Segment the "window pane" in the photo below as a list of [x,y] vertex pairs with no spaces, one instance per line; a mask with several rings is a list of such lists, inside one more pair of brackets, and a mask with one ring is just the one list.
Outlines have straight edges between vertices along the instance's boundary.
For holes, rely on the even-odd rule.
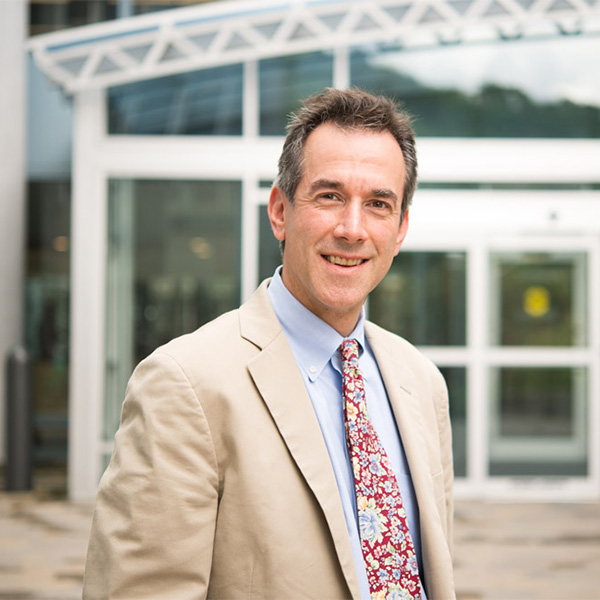
[[242,65],[236,64],[227,66],[180,74],[113,87],[108,90],[108,109],[109,134],[190,135],[242,135],[242,92],[243,76]]
[[31,0],[26,4],[29,4],[29,19],[30,35],[34,35],[76,26],[81,26],[102,21],[115,19],[117,15],[117,2],[113,0]]
[[450,345],[464,345],[466,338],[466,256],[464,252],[412,252],[402,251],[396,257],[388,274],[370,296],[369,305],[369,318],[383,327],[400,335],[417,345],[445,346]]
[[259,209],[259,282],[268,277],[272,276],[275,270],[282,262],[279,246],[279,242],[274,236],[271,227],[266,205],[260,205]]
[[368,90],[393,96],[402,101],[414,117],[417,134],[422,136],[567,137],[600,138],[600,71],[590,71],[590,57],[600,55],[600,37],[575,36],[534,40],[441,46],[418,50],[383,47],[358,48],[351,54],[351,83]]
[[499,301],[493,312],[492,329],[492,340],[494,344],[521,346],[585,346],[587,334],[585,275],[586,253],[501,253],[491,255],[492,265],[492,290],[497,289]]
[[505,367],[492,370],[492,405],[490,423],[490,475],[563,476],[587,475],[587,433],[586,428],[587,370],[583,368],[560,367],[552,368],[524,367]]
[[[69,352],[70,225],[70,183],[66,181],[35,181],[28,185],[28,209],[27,268],[25,291],[26,310],[25,331],[26,346],[32,363],[33,437],[33,457],[35,470],[48,467],[57,468],[64,475],[67,461]],[[62,476],[56,479],[62,487]]]
[[466,369],[462,367],[446,367],[440,369],[446,381],[448,389],[450,402],[450,414],[453,438],[452,442],[453,450],[454,472],[456,477],[466,477],[467,471],[467,434],[466,395]]
[[172,181],[112,180],[109,189],[109,236],[107,274],[107,351],[105,434],[111,440],[117,427],[126,383],[135,365],[159,345],[180,334],[191,331],[222,313],[239,305],[240,281],[241,183],[236,181]]
[[279,57],[260,61],[259,66],[260,106],[260,135],[284,135],[289,113],[300,106],[299,100],[319,91],[326,87],[332,87],[333,61],[331,54],[317,52],[316,53]]

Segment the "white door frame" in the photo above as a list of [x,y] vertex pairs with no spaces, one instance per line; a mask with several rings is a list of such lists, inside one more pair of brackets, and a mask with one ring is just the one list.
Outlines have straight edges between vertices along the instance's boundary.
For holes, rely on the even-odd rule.
[[[467,253],[467,345],[463,348],[424,347],[423,351],[440,366],[467,366],[467,477],[456,481],[457,497],[532,500],[570,500],[597,499],[600,494],[600,196],[597,192],[563,191],[550,192],[522,191],[424,191],[417,194],[411,217],[411,229],[404,246],[403,251],[462,251]],[[568,478],[534,477],[527,478],[488,476],[489,440],[490,366],[520,364],[524,361],[539,366],[582,366],[588,369],[587,438],[588,476]],[[501,348],[490,345],[490,253],[516,251],[585,252],[587,256],[587,303],[589,338],[585,346],[569,348]]]

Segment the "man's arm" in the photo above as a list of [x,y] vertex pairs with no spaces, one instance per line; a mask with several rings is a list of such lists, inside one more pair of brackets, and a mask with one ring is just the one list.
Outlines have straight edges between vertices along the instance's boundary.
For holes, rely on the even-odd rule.
[[446,527],[448,544],[452,551],[453,537],[454,503],[453,496],[454,471],[453,464],[452,431],[449,410],[449,398],[446,384],[440,372],[436,370],[436,380],[435,385],[436,395],[435,402],[437,413],[438,427],[440,446],[441,460],[443,471],[446,509]]
[[110,598],[204,598],[207,592],[211,567],[219,485],[216,457],[209,428],[196,394],[181,367],[167,354],[156,352],[140,364],[130,381],[123,409],[121,426],[115,440],[115,450],[110,465],[100,483],[89,544],[83,592],[84,599]]

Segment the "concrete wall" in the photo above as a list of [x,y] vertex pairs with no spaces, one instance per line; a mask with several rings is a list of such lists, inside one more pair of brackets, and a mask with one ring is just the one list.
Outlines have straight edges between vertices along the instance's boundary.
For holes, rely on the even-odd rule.
[[7,354],[14,345],[23,341],[23,290],[25,235],[25,133],[26,98],[25,93],[25,57],[24,42],[26,37],[27,9],[26,0],[0,0],[0,180],[0,396],[0,463],[5,461],[5,393],[6,385],[4,364]]

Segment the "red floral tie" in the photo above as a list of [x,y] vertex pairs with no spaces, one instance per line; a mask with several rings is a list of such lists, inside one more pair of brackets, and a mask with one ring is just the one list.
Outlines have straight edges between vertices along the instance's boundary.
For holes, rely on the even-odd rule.
[[412,599],[423,599],[416,556],[396,478],[384,449],[367,414],[363,380],[358,363],[358,342],[354,340],[345,340],[340,347],[342,358],[344,404],[346,419],[346,436],[354,475],[360,538],[372,600],[399,600]]

